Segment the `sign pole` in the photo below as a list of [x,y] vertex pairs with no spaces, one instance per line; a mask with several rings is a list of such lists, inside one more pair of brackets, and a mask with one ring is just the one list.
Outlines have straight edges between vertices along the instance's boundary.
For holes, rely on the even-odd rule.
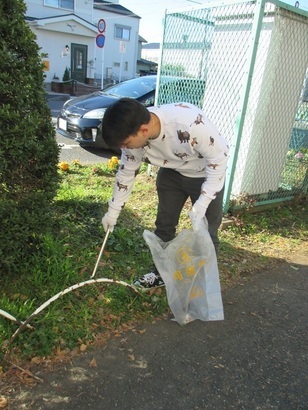
[[102,48],[102,52],[101,71],[102,75],[101,73],[101,89],[104,88],[104,48]]
[[119,83],[120,81],[121,83],[122,73],[122,67],[123,53],[121,53],[120,66]]
[[122,78],[122,70],[123,54],[125,53],[126,49],[126,43],[124,41],[120,41],[119,46],[121,57],[120,62],[120,69],[119,82],[121,82]]
[[105,39],[105,35],[104,35],[106,27],[106,23],[104,19],[100,19],[98,22],[98,30],[100,34],[97,35],[96,39],[96,43],[99,48],[101,48],[101,88],[105,87],[104,86],[104,49]]

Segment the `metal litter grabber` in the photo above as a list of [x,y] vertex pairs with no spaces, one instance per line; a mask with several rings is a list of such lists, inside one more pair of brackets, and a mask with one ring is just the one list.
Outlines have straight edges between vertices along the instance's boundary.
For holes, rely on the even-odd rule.
[[104,240],[99,253],[95,266],[93,272],[91,276],[92,279],[95,275],[101,259],[104,249],[110,233],[110,229],[108,228],[106,232]]

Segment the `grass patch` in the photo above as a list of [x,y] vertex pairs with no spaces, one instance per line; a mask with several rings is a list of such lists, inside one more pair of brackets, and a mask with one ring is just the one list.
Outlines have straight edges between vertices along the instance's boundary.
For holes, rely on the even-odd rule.
[[[45,301],[62,290],[77,283],[90,279],[104,236],[100,220],[106,211],[112,191],[116,167],[110,169],[105,165],[83,166],[76,161],[59,170],[62,182],[53,206],[55,225],[54,231],[42,238],[39,246],[30,263],[26,266],[21,262],[19,276],[0,277],[1,294],[0,307],[20,320],[24,320]],[[86,349],[109,334],[139,321],[153,320],[169,310],[165,291],[160,289],[152,295],[137,296],[131,289],[113,284],[97,284],[82,287],[59,298],[33,319],[30,323],[36,330],[23,330],[11,345],[8,341],[19,326],[0,315],[0,342],[3,356],[10,354],[16,360],[36,360]],[[303,219],[306,212],[305,203],[298,201],[255,214],[248,213],[233,218],[236,223],[220,232],[221,246],[218,262],[223,288],[247,275],[271,266],[288,253],[302,246],[307,236],[307,222]],[[157,200],[155,189],[155,179],[143,171],[138,177],[133,194],[121,215],[114,231],[110,236],[96,276],[130,282],[136,277],[148,271],[152,266],[151,254],[142,237],[143,229],[154,230]],[[191,205],[187,203],[180,219],[179,230],[190,227],[188,213]]]

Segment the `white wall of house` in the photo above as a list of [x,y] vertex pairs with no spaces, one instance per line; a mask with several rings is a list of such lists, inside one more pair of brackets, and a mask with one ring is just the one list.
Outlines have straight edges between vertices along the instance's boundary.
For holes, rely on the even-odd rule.
[[[103,72],[105,83],[108,76],[110,80],[124,80],[136,77],[136,67],[138,56],[139,22],[140,18],[132,13],[128,15],[116,11],[112,12],[93,8],[93,0],[74,0],[74,10],[52,6],[53,4],[58,5],[58,0],[26,0],[27,10],[26,15],[30,28],[35,34],[42,53],[46,53],[48,57],[42,59],[46,61],[45,82],[51,82],[55,75],[61,80],[66,67],[71,68],[71,54],[72,44],[79,44],[87,47],[87,60],[88,64],[87,77],[94,78],[101,80]],[[106,23],[105,38],[105,44],[103,48],[98,47],[96,43],[96,37],[99,33],[97,24],[100,19],[104,19]],[[116,31],[119,27],[130,33],[129,38],[122,39],[116,38]],[[118,4],[118,0],[111,2]],[[65,47],[69,46],[68,52]]]
[[[61,24],[54,25],[56,26],[60,26],[60,31],[38,29],[34,31],[37,36],[37,42],[41,48],[41,53],[48,53],[48,58],[42,58],[49,62],[49,69],[45,71],[46,78],[45,82],[51,82],[54,77],[58,77],[61,81],[66,67],[70,69],[71,63],[71,59],[70,50],[67,52],[65,48],[67,44],[71,50],[71,43],[80,43],[88,46],[88,55],[87,60],[89,61],[93,57],[92,53],[93,45],[93,32],[91,37],[83,35],[73,35],[73,33],[67,33],[61,32]],[[75,21],[69,20],[68,24],[79,25]],[[80,31],[87,31],[83,26]],[[62,24],[64,29],[66,22]],[[88,71],[88,78],[90,75]]]
[[74,5],[74,10],[66,8],[61,8],[52,6],[53,2],[55,5],[59,1],[37,0],[26,0],[25,2],[27,6],[27,16],[39,18],[45,17],[60,16],[65,15],[63,14],[73,13],[84,19],[90,23],[92,19],[92,0],[75,0]]

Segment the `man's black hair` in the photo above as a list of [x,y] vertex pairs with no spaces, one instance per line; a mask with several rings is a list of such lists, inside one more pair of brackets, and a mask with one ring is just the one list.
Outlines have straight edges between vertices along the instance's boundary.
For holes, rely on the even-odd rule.
[[149,123],[150,119],[150,113],[144,105],[134,99],[128,98],[122,98],[107,108],[102,121],[102,133],[104,141],[112,148],[116,148],[120,147],[125,139],[129,136],[137,133],[141,125]]

